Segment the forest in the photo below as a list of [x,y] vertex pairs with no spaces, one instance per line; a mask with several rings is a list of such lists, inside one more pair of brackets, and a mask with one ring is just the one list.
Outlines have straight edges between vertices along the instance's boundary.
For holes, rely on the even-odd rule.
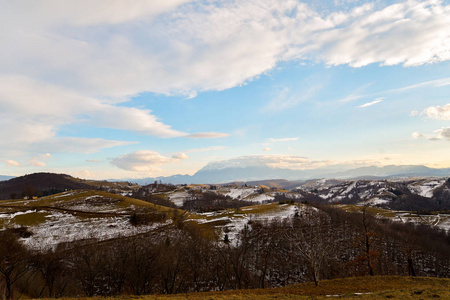
[[[450,237],[442,230],[419,225],[397,223],[376,218],[365,207],[359,212],[346,212],[333,206],[316,204],[311,209],[302,211],[291,218],[267,222],[249,221],[237,236],[219,235],[212,227],[185,220],[182,214],[172,214],[173,222],[153,232],[103,241],[92,239],[63,244],[51,250],[33,251],[26,249],[19,240],[28,234],[26,229],[10,229],[0,232],[0,291],[6,299],[17,299],[23,296],[37,298],[46,297],[138,295],[230,290],[234,289],[279,287],[301,282],[313,282],[318,286],[322,280],[355,276],[392,275],[450,277]],[[136,227],[141,225],[134,220]],[[150,220],[158,222],[157,217]]]

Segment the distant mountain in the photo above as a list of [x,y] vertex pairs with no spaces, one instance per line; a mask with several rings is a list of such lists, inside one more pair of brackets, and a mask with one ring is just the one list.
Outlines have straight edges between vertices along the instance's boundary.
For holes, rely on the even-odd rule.
[[418,165],[406,165],[402,166],[390,165],[382,167],[371,166],[355,168],[351,168],[347,165],[337,165],[312,169],[298,170],[271,167],[263,163],[256,163],[246,164],[241,161],[237,163],[233,161],[229,164],[225,161],[211,163],[198,171],[193,175],[177,175],[166,177],[147,178],[131,181],[140,184],[145,184],[152,183],[156,180],[166,183],[179,184],[188,183],[209,183],[213,184],[234,182],[239,181],[243,182],[267,180],[276,180],[280,179],[291,180],[305,180],[319,178],[354,179],[385,179],[394,178],[429,177],[433,176],[440,177],[450,176],[450,169],[436,169]]
[[0,181],[3,181],[8,180],[14,178],[14,176],[0,175]]
[[105,181],[112,182],[122,182],[124,181],[133,183],[144,186],[145,185],[152,184],[156,181],[161,181],[164,183],[175,184],[194,183],[192,182],[191,181],[193,176],[189,175],[171,175],[173,176],[163,177],[159,177],[137,178],[132,178],[112,179],[108,179]]
[[21,198],[26,195],[30,196],[39,195],[55,192],[74,189],[86,189],[93,188],[93,186],[84,182],[85,181],[65,174],[43,173],[35,173],[33,174],[27,175],[10,179],[6,181],[0,181],[0,199]]
[[237,181],[229,183],[231,184],[235,184],[240,186],[244,185],[253,186],[258,186],[263,185],[272,188],[282,189],[289,190],[294,188],[297,187],[305,182],[304,180],[299,180],[291,181],[283,179],[271,179],[273,180],[268,179],[268,180],[246,181]]
[[442,176],[450,176],[450,169],[438,169],[430,168],[425,166],[417,165],[404,165],[400,166],[392,165],[387,166],[381,167],[374,166],[362,167],[342,172],[327,175],[326,178],[338,178],[347,179],[351,178],[368,179],[384,178],[403,177],[413,177]]

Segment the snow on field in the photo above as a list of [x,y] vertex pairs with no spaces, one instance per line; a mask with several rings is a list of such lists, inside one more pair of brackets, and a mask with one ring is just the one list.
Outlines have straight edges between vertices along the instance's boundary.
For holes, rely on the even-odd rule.
[[358,181],[353,181],[342,194],[345,195],[346,195],[353,190],[354,187],[355,189],[357,182]]
[[190,194],[188,192],[184,191],[176,191],[178,192],[171,193],[168,197],[169,200],[179,207],[181,207],[186,200],[190,198]]
[[81,192],[77,191],[68,191],[57,195],[52,195],[51,198],[58,198],[72,196]]
[[98,202],[93,204],[95,197],[90,197],[83,199],[85,201],[76,201],[70,204],[70,202],[63,206],[66,209],[81,211],[86,212],[101,212],[105,213],[112,212],[119,213],[127,211],[127,208],[120,209],[114,204],[121,201],[117,200],[109,202],[107,198],[97,198]]
[[450,214],[438,214],[438,218],[440,218],[436,221],[435,226],[437,226],[442,229],[444,229],[447,233],[450,232]]
[[255,188],[231,188],[225,195],[230,197],[234,199],[243,199],[249,196],[253,193],[255,192]]
[[305,206],[298,207],[297,205],[281,204],[283,205],[278,205],[277,209],[274,211],[270,211],[266,213],[262,213],[251,215],[252,220],[268,221],[272,221],[275,219],[281,219],[290,218],[294,217],[294,215],[307,207]]
[[445,179],[442,179],[438,180],[434,180],[428,181],[418,182],[408,185],[408,189],[412,192],[424,197],[430,198],[433,197],[433,193],[434,189],[438,188],[444,184],[445,183]]
[[449,233],[450,229],[450,214],[424,215],[419,215],[413,214],[409,212],[397,212],[395,218],[393,218],[394,221],[398,221],[404,223],[424,224],[432,227],[436,227],[444,230]]
[[265,201],[270,201],[274,199],[274,197],[270,195],[266,194],[259,194],[259,195],[252,197],[248,197],[243,200],[254,202],[261,203],[263,203]]
[[12,219],[17,216],[22,215],[28,214],[29,213],[33,213],[37,211],[34,208],[33,210],[21,211],[9,214],[7,213],[0,214],[0,218],[5,219]]
[[326,200],[331,198],[335,195],[331,192],[327,194],[319,194],[318,196],[323,199]]
[[357,205],[369,205],[374,206],[388,203],[391,201],[377,197],[372,197],[374,198],[369,199],[366,201],[358,203]]
[[78,240],[95,238],[96,239],[104,240],[121,236],[129,236],[150,231],[168,223],[155,223],[150,225],[134,226],[130,223],[128,216],[118,217],[81,219],[69,214],[58,212],[54,212],[50,215],[46,216],[47,221],[32,228],[33,235],[28,238],[22,238],[23,243],[29,248],[37,250],[44,250],[51,249],[62,243]]
[[[301,206],[284,204],[282,205],[277,205],[272,209],[266,211],[253,213],[254,207],[242,208],[239,214],[231,214],[228,216],[224,216],[207,220],[200,219],[195,221],[202,223],[221,221],[229,222],[227,224],[221,227],[223,235],[227,234],[229,239],[232,243],[236,241],[238,233],[248,225],[250,221],[261,221],[263,222],[268,221],[270,222],[276,219],[292,218],[295,214],[307,209],[317,209],[302,205]],[[211,213],[200,214],[200,215],[211,216]]]

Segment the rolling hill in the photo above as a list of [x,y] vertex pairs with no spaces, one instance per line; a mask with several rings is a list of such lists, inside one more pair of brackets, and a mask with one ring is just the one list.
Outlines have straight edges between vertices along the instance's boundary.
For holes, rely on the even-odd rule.
[[22,199],[23,197],[42,196],[53,194],[69,190],[84,189],[99,189],[112,191],[117,190],[129,191],[136,187],[128,182],[114,182],[90,180],[76,178],[66,174],[44,173],[34,173],[23,176],[17,177],[4,181],[0,181],[0,199]]

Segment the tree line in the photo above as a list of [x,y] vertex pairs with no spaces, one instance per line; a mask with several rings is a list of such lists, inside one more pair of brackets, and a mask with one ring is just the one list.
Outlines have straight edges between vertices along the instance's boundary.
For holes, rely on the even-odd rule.
[[314,281],[317,286],[321,280],[352,276],[399,275],[450,277],[450,244],[449,237],[445,232],[426,227],[398,223],[377,219],[364,209],[360,212],[349,213],[331,206],[315,206],[301,206],[298,214],[291,218],[266,222],[250,221],[236,234],[222,235],[210,227],[184,220],[178,215],[172,225],[151,233],[105,241],[92,240],[72,243],[45,251],[32,251],[24,247],[20,240],[20,230],[7,230],[0,232],[0,291],[5,299],[17,299],[24,295],[35,298],[44,297],[139,295],[158,293],[165,294],[249,288],[263,288],[283,286],[299,282]]

